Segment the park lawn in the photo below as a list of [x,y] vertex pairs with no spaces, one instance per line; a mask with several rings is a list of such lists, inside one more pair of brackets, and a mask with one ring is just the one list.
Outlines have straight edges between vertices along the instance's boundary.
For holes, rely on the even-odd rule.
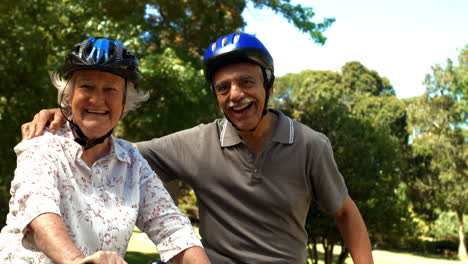
[[[393,252],[384,250],[374,250],[373,255],[375,264],[460,264],[465,263],[463,264],[468,264],[468,262],[464,262],[456,260],[450,260],[441,256],[439,257],[435,257],[431,256],[431,257],[410,253]],[[351,261],[348,263],[352,263]]]
[[[455,260],[444,259],[443,257],[425,256],[409,253],[395,252],[383,250],[373,250],[374,264],[463,264],[468,264],[468,262],[464,262]],[[131,238],[125,259],[130,264],[145,264],[149,261],[159,259],[156,248],[146,235],[136,228],[135,229]],[[349,256],[345,263],[348,264],[352,264],[352,260]],[[321,246],[318,247],[319,254],[323,254],[323,250]],[[340,251],[340,247],[335,247],[336,255]],[[318,261],[322,264],[325,262],[321,261]],[[310,259],[308,263],[312,263]]]
[[135,227],[134,231],[130,240],[125,259],[129,264],[145,264],[152,260],[159,260],[159,255],[155,246],[151,241],[146,234],[142,232],[137,228]]

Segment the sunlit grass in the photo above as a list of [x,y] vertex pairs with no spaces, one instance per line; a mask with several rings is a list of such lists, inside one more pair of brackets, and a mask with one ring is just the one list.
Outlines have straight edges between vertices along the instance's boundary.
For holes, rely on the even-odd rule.
[[440,258],[431,256],[431,257],[410,253],[393,252],[389,251],[381,250],[374,250],[373,253],[375,264],[455,264],[468,263],[468,262],[461,262],[463,261],[445,259],[441,256]]
[[[384,250],[373,250],[373,256],[375,264],[463,264],[468,264],[468,262],[463,262],[455,260],[451,260],[442,256],[432,256],[416,254],[412,253],[400,252],[395,252]],[[335,246],[334,250],[334,254],[337,258],[341,249],[339,246]],[[320,244],[317,249],[319,252],[319,258],[323,256],[323,248]],[[349,256],[344,263],[351,264],[353,263],[351,257]],[[319,260],[319,264],[324,264],[324,261]],[[313,263],[310,259],[308,263]]]
[[[441,256],[438,257],[434,256],[426,256],[410,253],[394,252],[383,250],[373,250],[374,264],[463,264],[468,264],[468,262],[464,262],[455,260],[450,260]],[[156,248],[146,235],[136,228],[131,238],[125,259],[130,264],[145,264],[149,261],[159,259]],[[323,256],[323,248],[319,244],[318,249],[319,256]],[[341,249],[337,246],[335,246],[334,252],[337,257]],[[353,263],[349,256],[345,263],[349,264]],[[323,264],[325,263],[319,259],[319,264]],[[310,259],[308,263],[312,263]]]
[[129,245],[125,259],[129,264],[146,264],[151,260],[155,260],[159,259],[159,253],[158,255],[155,245],[151,241],[146,235],[146,234],[135,228],[132,236],[130,240]]

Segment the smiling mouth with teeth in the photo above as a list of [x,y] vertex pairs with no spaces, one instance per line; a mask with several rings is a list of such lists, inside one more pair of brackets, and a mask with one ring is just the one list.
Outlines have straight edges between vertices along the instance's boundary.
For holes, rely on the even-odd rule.
[[253,102],[252,102],[245,104],[241,104],[231,107],[231,109],[237,112],[239,112],[245,110],[251,106],[252,104],[253,106]]
[[95,114],[99,114],[103,115],[108,113],[108,111],[91,110],[86,110],[87,113]]

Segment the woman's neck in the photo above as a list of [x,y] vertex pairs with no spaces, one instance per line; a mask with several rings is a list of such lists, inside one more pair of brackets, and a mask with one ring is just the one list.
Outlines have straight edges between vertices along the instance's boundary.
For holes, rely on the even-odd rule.
[[[84,162],[91,168],[94,162],[103,157],[109,153],[111,148],[111,141],[110,137],[106,137],[103,142],[95,145],[88,149],[83,148],[83,153],[81,157]],[[73,136],[77,139],[77,132],[72,129]],[[96,140],[95,138],[93,141]]]
[[81,158],[82,158],[85,163],[91,168],[94,162],[103,157],[109,153],[111,148],[111,141],[110,137],[109,137],[105,139],[103,143],[99,144],[98,144],[87,150],[83,149],[83,153]]
[[[110,137],[108,137],[101,143],[94,146],[89,149],[84,149],[84,146],[83,149],[83,155],[81,155],[81,159],[91,168],[96,161],[101,158],[108,154],[110,151],[110,146],[111,141]],[[76,135],[74,131],[73,130],[73,134],[76,138]]]

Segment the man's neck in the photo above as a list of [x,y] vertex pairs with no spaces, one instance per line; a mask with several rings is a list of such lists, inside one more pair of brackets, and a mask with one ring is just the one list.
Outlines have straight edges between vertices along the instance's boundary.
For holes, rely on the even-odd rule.
[[251,131],[243,131],[237,130],[238,134],[242,139],[256,154],[258,157],[263,151],[265,146],[271,139],[273,135],[276,125],[278,119],[277,115],[271,112],[267,112],[267,114],[262,117],[255,130]]

